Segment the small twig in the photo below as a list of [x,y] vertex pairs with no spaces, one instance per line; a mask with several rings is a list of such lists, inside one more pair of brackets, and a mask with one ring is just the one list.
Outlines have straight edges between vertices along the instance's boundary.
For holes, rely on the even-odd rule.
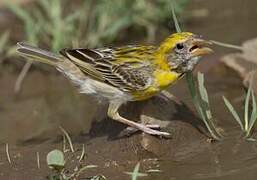
[[63,135],[63,151],[64,153],[68,151],[70,151],[66,149],[66,138],[64,134]]
[[27,61],[25,65],[23,67],[15,83],[14,91],[16,95],[17,94],[20,92],[23,81],[30,68],[32,64],[32,61]]
[[40,159],[39,152],[36,152],[37,160],[37,166],[39,170],[40,168]]
[[85,145],[83,144],[82,148],[82,152],[80,156],[79,161],[80,162],[84,159],[85,155]]
[[62,132],[63,132],[69,143],[71,151],[74,152],[75,152],[73,146],[71,139],[69,135],[65,129],[60,126],[59,127]]
[[11,161],[11,160],[9,152],[9,146],[7,142],[6,145],[6,153],[9,164],[13,163]]

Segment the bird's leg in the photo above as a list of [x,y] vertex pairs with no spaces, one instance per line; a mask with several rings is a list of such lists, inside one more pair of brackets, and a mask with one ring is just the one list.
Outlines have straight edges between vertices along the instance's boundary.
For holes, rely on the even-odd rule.
[[120,116],[118,110],[122,103],[116,102],[110,102],[108,109],[108,116],[113,119],[120,122],[125,124],[131,127],[142,131],[148,134],[161,136],[165,136],[170,137],[170,134],[166,132],[162,132],[157,130],[152,129],[146,125],[138,123],[135,122],[124,118]]

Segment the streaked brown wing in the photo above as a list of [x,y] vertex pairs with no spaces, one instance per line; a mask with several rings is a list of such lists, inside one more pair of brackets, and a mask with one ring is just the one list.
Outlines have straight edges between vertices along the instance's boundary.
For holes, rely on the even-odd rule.
[[65,49],[60,52],[63,55],[68,58],[81,68],[81,70],[91,77],[100,81],[106,82],[108,84],[123,90],[126,91],[142,90],[148,87],[152,80],[151,74],[152,68],[149,61],[142,61],[142,59],[135,58],[131,53],[135,51],[134,46],[133,49],[129,50],[126,47],[126,52],[122,54],[116,49]]

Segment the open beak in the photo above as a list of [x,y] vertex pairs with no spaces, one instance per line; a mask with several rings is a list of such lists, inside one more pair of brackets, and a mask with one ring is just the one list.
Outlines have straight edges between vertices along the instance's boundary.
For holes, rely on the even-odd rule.
[[192,46],[189,50],[189,53],[190,51],[192,57],[196,57],[206,55],[212,53],[213,51],[212,49],[207,46],[210,46],[212,43],[210,41],[199,38],[195,38],[197,39],[193,39]]

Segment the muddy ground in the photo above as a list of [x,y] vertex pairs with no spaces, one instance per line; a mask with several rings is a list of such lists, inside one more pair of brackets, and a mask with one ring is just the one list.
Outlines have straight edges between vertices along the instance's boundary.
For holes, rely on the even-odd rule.
[[[135,135],[128,137],[122,135],[125,126],[106,118],[106,102],[100,102],[91,97],[79,94],[66,79],[57,73],[51,73],[33,68],[29,73],[24,82],[22,91],[18,94],[14,94],[13,87],[19,71],[10,64],[6,64],[0,74],[0,143],[0,179],[45,179],[53,172],[46,166],[46,155],[50,150],[63,148],[62,132],[58,129],[60,125],[70,133],[76,151],[80,152],[84,143],[86,154],[85,164],[97,164],[97,168],[85,171],[81,178],[89,177],[100,173],[112,180],[130,179],[124,171],[132,171],[137,162],[141,162],[140,172],[146,172],[151,169],[160,170],[160,172],[148,172],[148,176],[141,178],[150,180],[197,179],[220,179],[224,180],[235,179],[254,179],[257,174],[257,144],[243,141],[240,137],[240,129],[226,109],[222,100],[222,95],[227,96],[239,111],[243,112],[244,87],[240,78],[237,74],[219,61],[222,55],[230,51],[220,48],[216,48],[216,53],[204,59],[197,69],[205,73],[206,84],[210,97],[211,106],[216,120],[225,137],[224,141],[211,143],[205,128],[195,113],[184,79],[180,81],[175,86],[168,89],[183,103],[179,104],[157,96],[144,102],[129,103],[123,107],[122,114],[131,119],[139,120],[144,115],[152,117],[168,125],[165,129],[173,134],[171,139],[161,139],[139,133]],[[255,21],[257,16],[256,2],[239,0],[215,1],[193,0],[188,7],[194,18],[186,20],[185,29],[202,34],[212,39],[238,44],[245,40],[256,36],[257,28]],[[8,143],[11,162],[9,165],[6,154],[5,143]],[[40,158],[40,170],[37,164],[37,151]],[[72,164],[76,157],[66,160]]]

